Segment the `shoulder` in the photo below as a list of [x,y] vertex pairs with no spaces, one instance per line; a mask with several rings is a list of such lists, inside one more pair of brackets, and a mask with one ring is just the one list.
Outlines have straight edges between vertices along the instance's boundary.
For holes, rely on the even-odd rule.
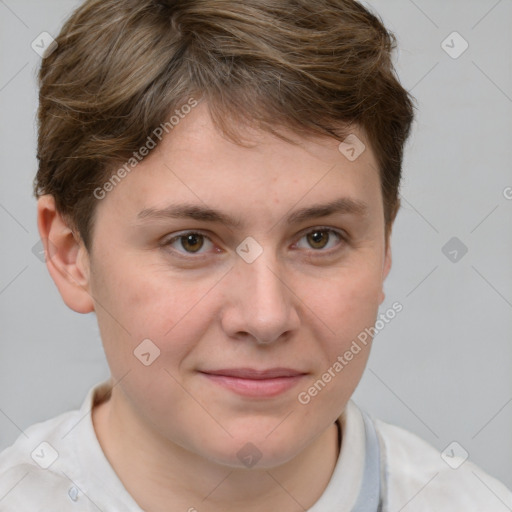
[[[84,499],[98,460],[102,461],[101,457],[102,453],[94,433],[91,416],[92,407],[109,396],[111,385],[110,380],[97,384],[90,388],[84,401],[79,409],[65,412],[53,418],[31,425],[22,432],[13,444],[0,453],[0,512],[34,512],[52,510],[81,512],[90,510],[90,500]],[[83,462],[89,456],[90,468]]]
[[500,482],[487,474],[466,458],[465,452],[455,444],[442,455],[439,451],[417,436],[399,427],[375,419],[376,430],[381,443],[382,457],[382,470],[384,477],[384,491],[387,497],[388,510],[413,510],[417,512],[452,510],[454,506],[466,512],[504,512],[512,510],[512,493]]
[[80,420],[80,411],[76,410],[64,413],[54,418],[30,426],[19,436],[13,444],[0,453],[0,511],[29,509],[25,508],[21,509],[15,507],[22,507],[34,506],[30,510],[39,510],[47,497],[52,497],[52,504],[60,502],[59,496],[69,501],[68,491],[72,497],[73,484],[66,476],[66,463],[72,456],[72,443],[66,442],[66,437]]

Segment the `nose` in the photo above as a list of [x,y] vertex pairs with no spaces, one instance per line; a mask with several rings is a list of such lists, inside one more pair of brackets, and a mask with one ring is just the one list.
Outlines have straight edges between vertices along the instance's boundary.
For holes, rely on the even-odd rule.
[[221,320],[224,331],[230,338],[251,339],[260,344],[269,344],[287,337],[297,329],[300,323],[300,319],[297,309],[300,302],[290,283],[286,282],[284,273],[274,258],[266,257],[265,252],[255,261],[249,264],[241,259],[236,263],[226,288],[226,301]]

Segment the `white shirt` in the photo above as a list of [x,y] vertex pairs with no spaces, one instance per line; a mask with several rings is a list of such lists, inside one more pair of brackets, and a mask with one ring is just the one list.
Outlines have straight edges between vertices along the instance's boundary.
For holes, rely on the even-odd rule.
[[[512,493],[502,484],[482,471],[469,461],[462,461],[450,452],[447,464],[438,451],[416,436],[402,429],[371,418],[350,401],[338,420],[343,433],[341,449],[333,474],[323,494],[308,512],[505,512],[512,510]],[[31,426],[14,443],[0,454],[0,512],[34,512],[38,511],[79,512],[142,512],[140,508],[124,487],[105,456],[94,431],[91,414],[93,405],[104,400],[110,392],[110,380],[91,387],[80,409],[64,413],[54,418]],[[196,504],[197,511],[201,512],[201,504]]]

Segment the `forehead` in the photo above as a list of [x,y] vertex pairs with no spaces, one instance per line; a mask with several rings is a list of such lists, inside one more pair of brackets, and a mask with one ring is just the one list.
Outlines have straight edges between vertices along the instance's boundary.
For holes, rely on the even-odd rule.
[[237,144],[226,137],[213,123],[205,103],[201,103],[178,123],[156,146],[115,188],[100,207],[115,202],[125,211],[140,218],[151,217],[151,211],[172,207],[175,202],[204,210],[232,210],[238,219],[245,214],[262,217],[272,211],[289,212],[293,209],[333,202],[346,197],[345,208],[350,201],[354,210],[358,204],[368,203],[368,215],[382,208],[380,193],[380,179],[374,154],[363,132],[355,125],[347,142],[340,145],[340,140],[327,137],[304,137],[284,130],[284,135],[295,143],[290,143],[268,132],[240,125],[240,133],[245,145]]
[[377,168],[376,159],[365,134],[361,128],[355,124],[345,129],[349,135],[342,141],[332,137],[313,135],[299,135],[288,128],[281,126],[273,127],[289,141],[284,140],[267,131],[248,125],[235,124],[230,127],[242,140],[242,144],[237,144],[215,126],[209,114],[207,102],[201,102],[198,106],[180,121],[158,147],[154,154],[172,153],[174,158],[180,158],[180,152],[187,156],[213,163],[221,159],[239,158],[264,159],[271,157],[273,161],[283,164],[292,160],[303,159],[305,164],[311,163],[317,166],[322,163],[354,164],[345,167],[360,167],[361,163]]

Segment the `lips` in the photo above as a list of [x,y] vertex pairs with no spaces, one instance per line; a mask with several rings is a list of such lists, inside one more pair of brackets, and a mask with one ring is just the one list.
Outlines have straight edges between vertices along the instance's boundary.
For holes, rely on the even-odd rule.
[[255,398],[270,398],[282,394],[297,385],[302,378],[308,374],[294,369],[280,367],[261,370],[250,368],[233,368],[203,371],[199,372],[214,383],[230,391],[243,396]]
[[303,372],[287,368],[273,368],[264,370],[260,370],[248,368],[234,368],[232,369],[224,369],[207,371],[201,372],[211,375],[223,376],[243,379],[260,380],[279,378],[294,377],[306,374]]

